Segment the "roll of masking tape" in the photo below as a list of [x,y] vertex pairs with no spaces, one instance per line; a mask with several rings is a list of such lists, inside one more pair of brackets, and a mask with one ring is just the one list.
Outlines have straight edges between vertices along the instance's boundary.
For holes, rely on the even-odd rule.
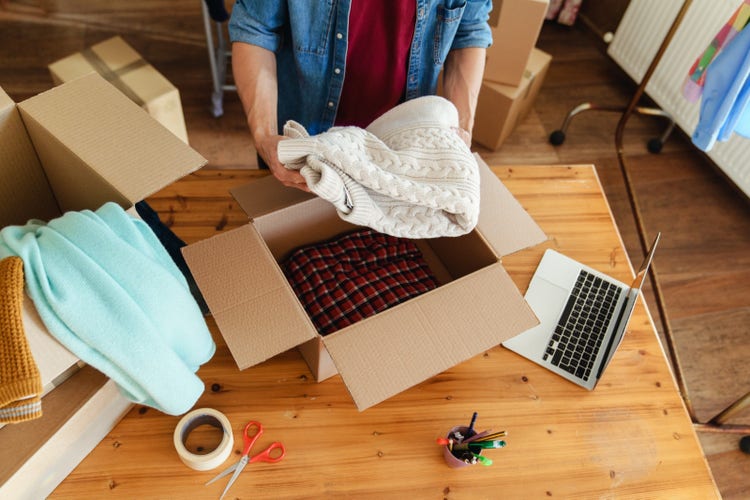
[[[189,467],[195,470],[204,471],[218,467],[227,459],[232,451],[234,442],[231,426],[226,416],[219,411],[209,408],[200,408],[192,411],[182,417],[174,431],[174,445],[181,460]],[[191,432],[201,425],[209,425],[218,428],[222,431],[222,440],[216,448],[208,453],[199,455],[191,452],[185,446],[188,437]]]

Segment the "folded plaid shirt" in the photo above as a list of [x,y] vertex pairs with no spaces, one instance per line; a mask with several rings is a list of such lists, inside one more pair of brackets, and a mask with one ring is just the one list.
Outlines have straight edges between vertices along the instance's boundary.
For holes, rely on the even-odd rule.
[[412,240],[390,236],[370,229],[362,229],[328,242],[304,247],[295,251],[285,262],[284,271],[289,282],[320,334],[328,334],[437,287],[437,283],[423,257],[421,252]]

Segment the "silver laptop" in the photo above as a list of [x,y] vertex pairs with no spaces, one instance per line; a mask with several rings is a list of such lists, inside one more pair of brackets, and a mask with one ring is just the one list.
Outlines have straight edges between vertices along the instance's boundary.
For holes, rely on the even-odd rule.
[[540,321],[539,325],[506,341],[502,345],[580,386],[593,390],[621,342],[640,291],[645,279],[660,237],[660,232],[656,237],[633,282],[630,286],[623,283],[550,249],[546,250],[524,297]]

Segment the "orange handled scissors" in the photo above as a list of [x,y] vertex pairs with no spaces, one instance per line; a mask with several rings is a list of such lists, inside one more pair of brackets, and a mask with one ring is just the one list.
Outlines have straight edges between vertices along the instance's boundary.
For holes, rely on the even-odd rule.
[[234,472],[221,495],[220,500],[221,500],[244,468],[248,463],[261,462],[275,463],[281,460],[285,455],[285,449],[282,443],[278,442],[273,442],[263,451],[251,457],[249,455],[250,450],[258,439],[263,433],[263,427],[261,423],[256,421],[250,421],[245,427],[243,433],[243,447],[241,459],[206,483],[206,485],[210,484],[227,475]]

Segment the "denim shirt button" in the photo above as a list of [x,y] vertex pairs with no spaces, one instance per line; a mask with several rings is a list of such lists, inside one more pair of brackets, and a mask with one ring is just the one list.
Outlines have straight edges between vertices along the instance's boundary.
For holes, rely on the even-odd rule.
[[424,8],[420,8],[418,14],[419,19],[425,18],[424,17]]
[[335,68],[334,71],[334,73],[338,75],[339,74],[341,73],[341,69],[339,68]]
[[333,108],[334,107],[334,103],[331,101],[330,100],[327,104],[327,105],[329,108]]
[[343,34],[341,33],[337,33],[336,36],[336,38],[340,40],[341,39],[343,38]]

